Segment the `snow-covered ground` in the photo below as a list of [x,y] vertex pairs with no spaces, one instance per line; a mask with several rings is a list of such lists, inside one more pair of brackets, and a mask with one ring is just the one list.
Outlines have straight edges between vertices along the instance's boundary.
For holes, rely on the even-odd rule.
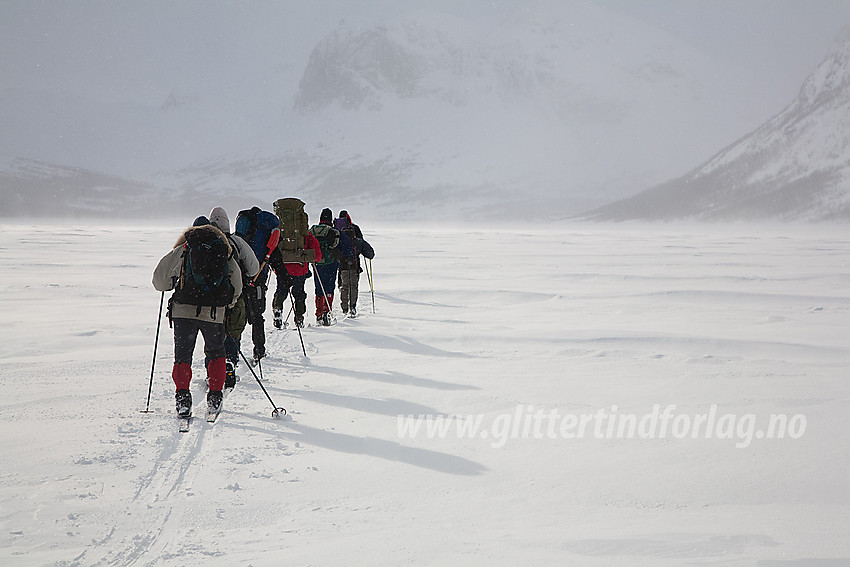
[[[151,271],[183,227],[109,227],[3,223],[0,227],[0,423],[0,565],[77,565],[370,565],[845,565],[850,563],[850,415],[848,411],[850,345],[850,241],[845,228],[568,226],[504,231],[448,231],[363,227],[374,248],[374,313],[365,272],[361,280],[360,318],[304,330],[305,358],[296,331],[266,328],[269,354],[261,369],[270,397],[289,411],[289,419],[272,420],[272,407],[245,365],[217,423],[195,420],[189,433],[177,433],[171,377],[172,333],[163,321],[148,414],[146,405],[160,296],[150,285]],[[204,393],[199,345],[193,390],[197,403]]]

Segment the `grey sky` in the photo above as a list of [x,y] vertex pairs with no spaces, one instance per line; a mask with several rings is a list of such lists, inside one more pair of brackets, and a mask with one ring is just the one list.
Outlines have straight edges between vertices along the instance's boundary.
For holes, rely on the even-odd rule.
[[[304,58],[320,29],[333,27],[341,18],[364,14],[372,17],[414,6],[416,2],[377,0],[350,3],[338,0],[277,2],[194,1],[118,1],[6,0],[0,4],[0,75],[3,87],[53,88],[108,97],[142,100],[152,97],[160,100],[162,87],[183,81],[212,84],[230,77],[238,82],[240,75],[278,71]],[[784,93],[795,92],[808,72],[824,57],[837,34],[850,23],[850,0],[595,0],[598,5],[614,8],[687,39],[698,47],[739,63],[763,77],[764,83]],[[497,0],[477,3],[444,3],[469,18],[488,10],[497,12],[515,7],[517,2]]]
[[[729,90],[722,89],[733,107],[714,108],[710,117],[714,135],[703,129],[700,141],[707,145],[678,168],[684,170],[773,116],[793,100],[806,77],[828,53],[837,36],[850,25],[850,0],[301,0],[275,1],[219,0],[0,0],[0,89],[17,88],[44,91],[58,95],[32,98],[47,107],[23,116],[40,122],[66,118],[61,107],[66,93],[109,104],[113,112],[125,112],[113,103],[132,103],[158,109],[173,91],[179,96],[205,95],[207,123],[219,122],[230,131],[194,132],[197,139],[239,141],[289,107],[310,53],[316,43],[337,27],[340,21],[374,24],[423,8],[444,11],[471,22],[492,24],[507,21],[539,3],[539,14],[581,12],[582,6],[600,6],[665,30],[728,65]],[[32,124],[7,117],[22,139],[29,139],[29,147],[12,139],[6,151],[41,159],[41,136],[52,131],[45,126],[28,137]],[[72,131],[76,137],[99,127],[105,134],[90,134],[97,140],[108,134],[117,139],[136,137],[146,122],[116,128],[105,120],[99,124],[86,123]],[[52,157],[60,163],[74,163],[82,145],[61,143]],[[696,146],[692,140],[670,140],[664,143]],[[148,164],[134,153],[128,160]],[[20,92],[8,99],[21,100]],[[203,153],[199,144],[195,160]]]
[[707,51],[715,53],[727,59],[742,62],[755,73],[762,72],[767,77],[781,82],[785,76],[792,86],[799,83],[828,52],[836,37],[847,30],[850,23],[850,0],[597,0],[600,5],[612,7],[659,26]]

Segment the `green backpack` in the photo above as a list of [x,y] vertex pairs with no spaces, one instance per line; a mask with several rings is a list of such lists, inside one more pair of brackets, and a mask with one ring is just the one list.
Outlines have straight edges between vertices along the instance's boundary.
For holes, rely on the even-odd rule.
[[280,236],[278,247],[285,262],[310,263],[315,262],[315,254],[313,249],[305,249],[305,240],[309,229],[308,216],[304,209],[304,202],[297,198],[280,198],[273,203],[274,211],[280,221]]
[[310,231],[319,242],[321,250],[322,258],[319,264],[329,264],[339,259],[339,254],[337,248],[339,241],[339,231],[331,226],[324,224],[313,225]]

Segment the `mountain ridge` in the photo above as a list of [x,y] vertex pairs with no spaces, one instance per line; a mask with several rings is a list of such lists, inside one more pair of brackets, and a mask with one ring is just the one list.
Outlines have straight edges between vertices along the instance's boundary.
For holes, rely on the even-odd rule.
[[850,220],[850,71],[850,40],[844,39],[804,82],[796,99],[780,113],[752,132],[726,147],[701,165],[686,174],[622,200],[603,206],[581,217],[587,220],[608,221],[639,220],[737,220],[762,219],[817,221]]
[[[738,71],[639,21],[598,6],[539,1],[483,19],[423,9],[365,21],[342,21],[318,38],[300,63],[288,59],[286,73],[300,78],[287,84],[270,75],[270,92],[241,98],[237,82],[226,80],[207,89],[175,86],[155,104],[107,105],[64,97],[60,92],[43,97],[3,92],[7,131],[30,134],[20,146],[9,135],[4,151],[54,149],[61,162],[125,179],[111,189],[119,194],[140,186],[160,196],[150,200],[149,207],[189,211],[212,200],[234,207],[272,201],[283,195],[298,195],[308,202],[360,207],[360,217],[550,220],[567,218],[610,202],[639,187],[655,187],[701,160],[731,137],[711,118],[721,112],[738,112],[741,126],[753,119],[734,105],[724,82],[735,81]],[[7,171],[3,183],[37,214],[42,203],[16,188],[31,183]],[[687,132],[700,132],[686,143],[674,143]],[[132,196],[114,196],[104,202],[130,202]],[[51,108],[39,115],[39,105]]]

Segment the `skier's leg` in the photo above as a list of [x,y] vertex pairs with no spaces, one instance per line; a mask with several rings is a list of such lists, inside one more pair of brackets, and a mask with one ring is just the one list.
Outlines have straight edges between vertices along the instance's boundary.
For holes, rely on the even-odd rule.
[[224,385],[226,376],[226,355],[225,338],[226,334],[225,325],[221,324],[202,321],[199,326],[204,338],[204,348],[205,354],[210,360],[208,372],[210,381],[209,385],[210,391],[221,391]]

